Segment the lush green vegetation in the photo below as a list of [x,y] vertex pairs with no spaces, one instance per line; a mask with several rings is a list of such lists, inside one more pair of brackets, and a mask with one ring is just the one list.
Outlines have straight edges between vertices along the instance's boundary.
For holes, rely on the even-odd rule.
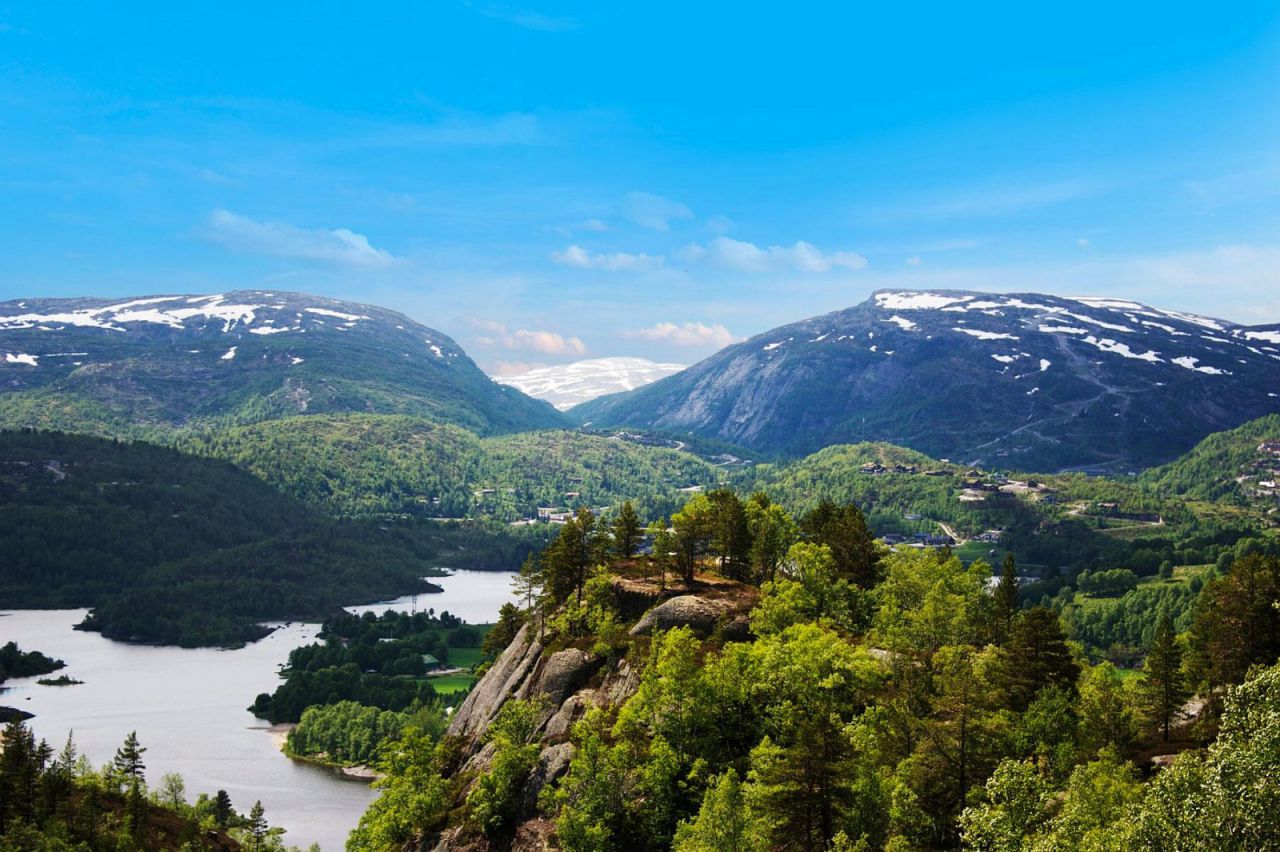
[[320,642],[291,650],[283,683],[272,693],[259,695],[250,710],[273,722],[298,722],[309,707],[346,701],[372,708],[399,712],[436,703],[437,693],[427,672],[439,663],[448,663],[452,648],[478,648],[483,640],[483,632],[446,613],[398,613],[389,611],[379,615],[342,613],[324,621]]
[[483,516],[507,521],[534,516],[539,507],[609,506],[634,495],[653,514],[668,513],[680,505],[679,487],[716,484],[722,473],[715,467],[688,453],[643,446],[618,439],[569,431],[530,432],[482,439],[462,429],[414,417],[356,414],[289,418],[222,430],[188,438],[182,445],[191,451],[232,461],[282,491],[318,509],[342,515]]
[[351,701],[340,701],[336,703],[308,707],[303,713],[299,722],[288,734],[285,750],[290,756],[321,761],[342,766],[368,764],[374,760],[385,743],[398,739],[407,727],[439,737],[446,725],[446,718],[442,704],[438,702],[413,707],[405,711],[385,710]]
[[1157,492],[1204,500],[1228,500],[1242,503],[1246,502],[1236,479],[1256,457],[1259,444],[1266,440],[1280,440],[1280,415],[1270,415],[1249,422],[1235,429],[1210,435],[1179,459],[1143,473],[1140,480]]
[[167,773],[153,789],[146,782],[145,751],[135,735],[130,733],[112,761],[96,769],[79,753],[70,737],[58,753],[44,741],[37,741],[24,723],[15,720],[5,727],[0,743],[0,850],[7,852],[75,852],[117,850],[124,852],[189,852],[195,850],[283,852],[282,830],[269,827],[259,802],[245,815],[237,814],[225,790],[211,796],[203,793],[191,804],[181,776]]
[[[527,794],[542,748],[539,699],[507,702],[484,736],[487,759],[479,773],[459,771],[463,745],[406,731],[383,759],[382,793],[349,841],[353,850],[389,850],[446,828],[503,849],[526,819],[541,818],[562,850],[831,850],[971,847],[981,849],[1255,849],[1279,843],[1274,815],[1280,789],[1267,781],[1280,771],[1280,557],[1255,551],[1235,559],[1223,576],[1175,574],[1167,587],[1203,585],[1178,630],[1166,606],[1145,646],[1145,669],[1127,677],[1106,661],[1095,666],[1069,638],[1056,611],[1017,600],[1017,565],[1010,559],[994,587],[989,565],[963,562],[947,549],[877,548],[856,506],[825,504],[792,519],[761,495],[743,503],[728,491],[700,496],[655,530],[654,555],[627,555],[612,530],[585,511],[564,527],[552,547],[522,570],[527,609],[549,649],[577,647],[639,667],[639,684],[622,702],[588,709],[569,735],[574,748],[566,772],[530,805]],[[681,626],[649,637],[630,635],[623,605],[611,590],[619,575],[630,585],[736,599],[751,606],[751,636],[738,640]],[[1182,751],[1187,753],[1146,783],[1147,757]],[[1129,586],[1128,577],[1100,579],[1105,595]],[[1146,582],[1118,596],[1091,600],[1121,601],[1153,584]]]
[[23,652],[15,642],[9,642],[0,647],[0,684],[10,677],[29,677],[47,674],[65,667],[65,662],[51,658],[39,651]]

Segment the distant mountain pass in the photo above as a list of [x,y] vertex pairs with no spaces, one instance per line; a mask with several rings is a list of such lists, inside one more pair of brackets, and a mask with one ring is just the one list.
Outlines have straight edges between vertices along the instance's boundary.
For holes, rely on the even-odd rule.
[[568,421],[545,403],[491,381],[450,337],[394,312],[377,307],[279,291],[240,291],[209,295],[177,295],[119,299],[37,299],[0,303],[0,427],[36,426],[103,435],[150,436],[194,426],[252,422],[300,414],[366,412],[408,414],[459,425],[481,434],[563,426]]
[[573,409],[575,418],[601,426],[627,426],[720,439],[764,452],[798,456],[838,442],[886,441],[954,460],[1021,469],[1131,470],[1170,460],[1207,435],[1280,410],[1280,328],[1245,325],[1115,299],[944,291],[880,291],[861,305],[778,328],[727,348],[684,371],[632,392],[596,399]]
[[565,410],[573,406],[604,395],[633,390],[685,369],[686,365],[670,363],[659,363],[640,358],[628,357],[613,357],[578,361],[573,363],[540,368],[516,375],[495,377],[495,381],[515,387],[532,397],[548,401],[558,409]]

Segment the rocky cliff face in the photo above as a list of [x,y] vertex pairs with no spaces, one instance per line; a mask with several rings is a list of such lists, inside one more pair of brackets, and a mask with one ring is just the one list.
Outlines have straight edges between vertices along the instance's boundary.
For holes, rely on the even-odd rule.
[[[541,748],[538,762],[524,789],[523,822],[510,848],[517,850],[543,849],[552,832],[551,824],[538,810],[538,798],[543,789],[558,782],[568,768],[576,749],[569,739],[572,726],[592,707],[611,708],[620,706],[635,693],[641,680],[637,663],[626,656],[614,662],[579,648],[550,649],[544,644],[536,626],[526,624],[472,690],[452,718],[446,735],[458,738],[461,746],[458,774],[480,775],[489,765],[492,750],[482,742],[485,731],[507,701],[537,699],[543,703],[536,736]],[[629,634],[634,637],[686,625],[703,637],[715,634],[728,638],[743,639],[750,637],[746,614],[756,601],[756,591],[723,581],[690,589],[675,586],[661,591],[648,584],[616,578],[612,587],[620,612],[639,616]],[[457,825],[437,836],[425,838],[419,849],[440,852],[479,852],[490,848],[483,839],[468,835]]]

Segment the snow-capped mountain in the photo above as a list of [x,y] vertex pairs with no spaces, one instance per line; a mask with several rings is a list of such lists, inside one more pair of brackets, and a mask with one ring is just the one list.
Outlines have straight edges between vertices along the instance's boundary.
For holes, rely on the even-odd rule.
[[244,422],[294,414],[358,411],[413,414],[463,425],[480,433],[560,426],[566,421],[549,406],[491,381],[450,337],[386,309],[288,292],[239,291],[222,294],[157,296],[123,299],[33,299],[0,303],[0,427],[37,426],[104,434],[136,434],[200,424]]
[[545,400],[562,410],[604,395],[633,390],[685,369],[686,365],[670,363],[660,363],[633,357],[608,357],[539,368],[515,375],[494,377],[496,381],[515,387],[532,397]]
[[1280,326],[1250,326],[1116,299],[944,291],[881,291],[859,306],[777,328],[728,348],[682,372],[634,392],[599,399],[574,409],[575,416],[598,425],[628,425],[718,438],[766,452],[805,453],[833,443],[883,439],[958,460],[1029,469],[1080,467],[1127,469],[1171,459],[1208,434],[1280,410]]

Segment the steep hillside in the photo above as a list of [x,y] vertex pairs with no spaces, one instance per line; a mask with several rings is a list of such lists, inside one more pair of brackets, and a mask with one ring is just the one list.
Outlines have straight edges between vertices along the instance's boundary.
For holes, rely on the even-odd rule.
[[1205,500],[1229,500],[1236,503],[1264,505],[1273,511],[1280,500],[1280,488],[1276,485],[1280,477],[1280,415],[1270,415],[1247,423],[1235,429],[1212,435],[1201,442],[1190,452],[1171,463],[1146,472],[1140,481],[1161,493]]
[[515,387],[533,397],[549,401],[558,409],[562,410],[604,395],[636,389],[684,369],[686,365],[669,363],[658,363],[635,357],[613,357],[585,360],[572,363],[539,368],[515,375],[496,377],[495,381]]
[[566,421],[547,404],[491,381],[449,337],[389,310],[293,293],[241,291],[207,296],[170,296],[117,300],[86,299],[36,300],[0,303],[0,428],[31,426],[113,436],[151,436],[190,426],[252,422],[291,415],[359,411],[411,414],[458,425],[482,434],[559,426]]
[[682,372],[629,393],[601,398],[574,408],[573,415],[596,426],[629,426],[722,439],[761,451],[800,455],[832,444],[871,440],[886,441],[962,462],[1045,470],[1070,468],[1125,471],[1167,461],[1209,434],[1280,409],[1280,332],[1273,327],[1250,327],[1119,300],[1024,294],[996,295],[953,291],[881,292],[856,307],[784,326],[728,348]]

